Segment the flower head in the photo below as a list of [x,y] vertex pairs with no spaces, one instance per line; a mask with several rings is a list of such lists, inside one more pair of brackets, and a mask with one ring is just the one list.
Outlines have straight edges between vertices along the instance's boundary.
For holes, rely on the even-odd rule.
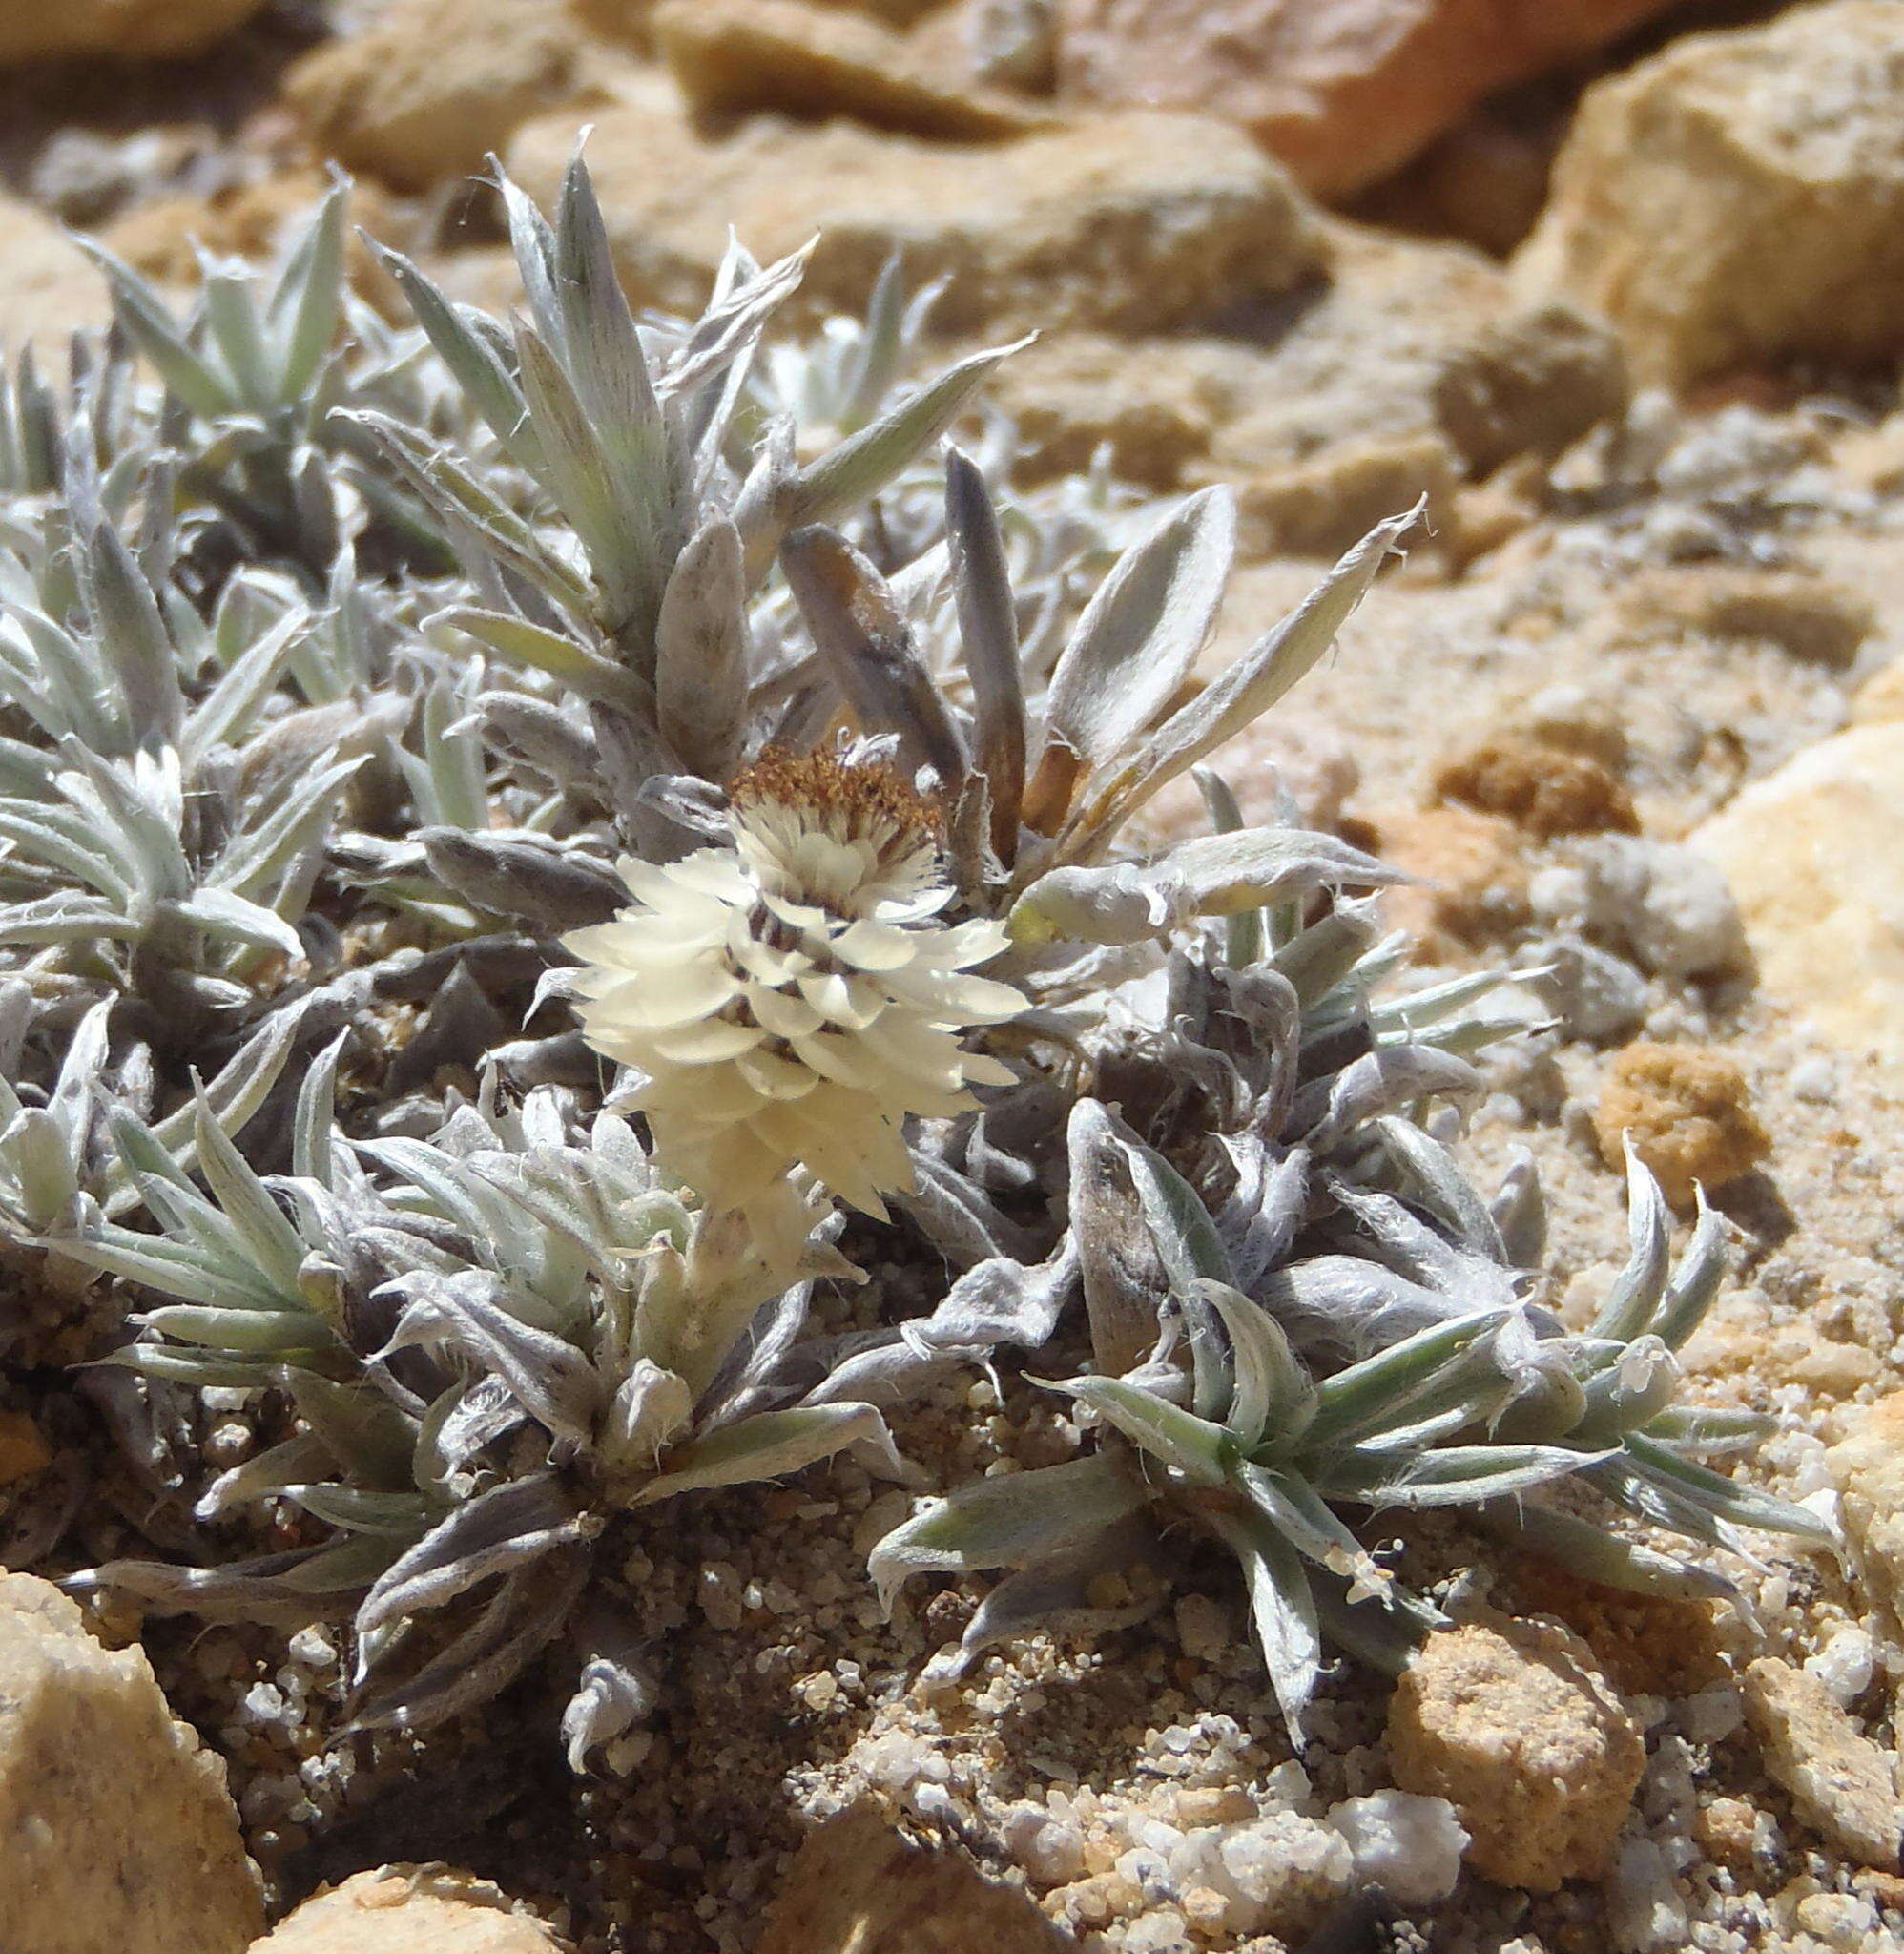
[[720,1206],[744,1206],[798,1165],[850,1204],[882,1216],[881,1193],[910,1187],[913,1174],[901,1130],[906,1115],[944,1116],[971,1105],[970,1085],[1011,1083],[1012,1074],[995,1060],[961,1049],[962,1030],[1016,1016],[1025,1002],[1013,987],[967,973],[1006,946],[1004,925],[984,919],[947,925],[934,922],[954,893],[942,880],[928,807],[889,769],[821,753],[765,756],[732,784],[729,845],[703,849],[663,867],[625,858],[619,866],[636,905],[564,940],[585,966],[569,982],[592,1048],[646,1075],[626,1102],[647,1112],[658,1163]]

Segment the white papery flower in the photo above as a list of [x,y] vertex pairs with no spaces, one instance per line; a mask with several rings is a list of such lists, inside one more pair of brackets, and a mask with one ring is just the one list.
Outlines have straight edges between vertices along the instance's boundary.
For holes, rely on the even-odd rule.
[[656,1162],[720,1206],[745,1206],[800,1165],[842,1200],[882,1217],[881,1193],[910,1188],[913,1173],[901,1132],[906,1115],[945,1116],[972,1105],[971,1084],[1011,1084],[1014,1075],[997,1061],[961,1049],[962,1030],[1017,1016],[1026,1002],[1012,987],[967,973],[1006,946],[1004,926],[991,920],[936,923],[954,893],[942,881],[927,808],[891,771],[818,753],[764,756],[731,789],[732,845],[703,849],[663,867],[626,858],[618,864],[636,905],[563,940],[585,966],[569,980],[589,1044],[646,1076],[623,1101],[648,1114]]

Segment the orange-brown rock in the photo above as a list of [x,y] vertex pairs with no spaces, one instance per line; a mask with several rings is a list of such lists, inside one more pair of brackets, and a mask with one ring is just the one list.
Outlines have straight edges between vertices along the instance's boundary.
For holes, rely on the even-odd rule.
[[1585,1641],[1616,1688],[1624,1694],[1681,1698],[1724,1679],[1727,1673],[1714,1603],[1626,1592],[1586,1580],[1556,1563],[1527,1553],[1511,1569],[1517,1612],[1556,1615]]
[[1059,83],[1061,93],[1080,101],[1198,108],[1243,123],[1310,188],[1325,196],[1343,195],[1387,176],[1493,91],[1604,45],[1666,6],[1667,0],[1060,0]]
[[1755,1167],[1770,1151],[1770,1139],[1752,1108],[1746,1079],[1736,1063],[1721,1052],[1690,1045],[1642,1041],[1624,1048],[1609,1064],[1592,1117],[1602,1157],[1609,1167],[1620,1168],[1624,1159],[1623,1136],[1629,1135],[1640,1159],[1656,1176],[1669,1203],[1683,1211],[1692,1207],[1695,1186],[1719,1189]]
[[1527,920],[1528,875],[1521,834],[1512,823],[1466,807],[1447,806],[1385,814],[1378,819],[1376,847],[1381,859],[1419,879],[1419,883],[1392,889],[1383,898],[1384,912],[1392,925],[1408,930],[1420,954],[1437,959],[1452,946],[1472,946],[1494,940]]
[[1637,833],[1639,824],[1631,798],[1621,780],[1594,756],[1510,734],[1480,744],[1444,764],[1434,778],[1435,792],[1443,799],[1504,819],[1540,841],[1564,835],[1605,832]]
[[[138,203],[100,230],[100,240],[149,279],[164,285],[190,286],[199,278],[197,246],[216,254],[268,260],[312,211],[325,185],[315,170],[294,172],[241,186],[214,197],[170,197]],[[373,182],[360,179],[350,192],[351,231],[346,242],[346,271],[354,289],[383,309],[402,309],[394,282],[378,263],[363,233],[387,245],[403,249],[405,231],[395,201]]]
[[1555,116],[1509,117],[1485,103],[1438,137],[1397,175],[1373,188],[1356,202],[1357,213],[1368,219],[1434,237],[1458,239],[1502,259],[1522,241],[1537,221],[1544,204],[1552,158],[1563,130]]
[[1738,1872],[1750,1869],[1758,1847],[1759,1811],[1750,1802],[1735,1797],[1719,1797],[1700,1808],[1693,1823],[1693,1838],[1710,1859]]
[[190,56],[210,49],[260,10],[265,0],[7,0],[0,7],[0,66],[72,55],[146,58]]
[[39,1473],[51,1461],[51,1452],[36,1424],[28,1414],[18,1411],[0,1411],[0,1487]]

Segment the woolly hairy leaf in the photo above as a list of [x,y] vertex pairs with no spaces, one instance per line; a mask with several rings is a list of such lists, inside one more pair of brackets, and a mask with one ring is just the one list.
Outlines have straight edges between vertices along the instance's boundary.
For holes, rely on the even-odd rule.
[[1382,886],[1409,879],[1335,837],[1299,830],[1250,829],[1192,839],[1149,863],[1093,866],[1065,865],[1050,870],[1032,883],[1013,904],[1008,921],[1015,941],[1033,947],[1066,936],[1107,945],[1131,944],[1161,936],[1200,916],[1229,916],[1323,888]]
[[631,1504],[644,1505],[686,1491],[775,1478],[802,1468],[855,1444],[872,1445],[896,1478],[902,1470],[881,1414],[870,1404],[849,1403],[810,1405],[755,1414],[675,1448],[665,1459],[666,1469],[641,1488]]
[[1149,1495],[1139,1478],[1104,1453],[1054,1466],[971,1483],[936,1501],[884,1537],[869,1557],[869,1570],[888,1612],[899,1588],[913,1574],[923,1571],[971,1571],[1031,1564],[1066,1549],[1143,1508]]
[[1210,1523],[1243,1565],[1258,1646],[1268,1667],[1271,1682],[1293,1743],[1302,1748],[1302,1720],[1320,1676],[1321,1644],[1314,1597],[1299,1553],[1273,1524],[1259,1512],[1213,1512]]
[[1199,491],[1162,518],[1119,558],[1084,611],[1051,676],[1045,710],[1047,745],[1029,794],[1028,821],[1047,833],[1058,825],[1069,801],[1069,782],[1081,770],[1087,780],[1122,759],[1129,745],[1174,698],[1209,635],[1225,585],[1234,546],[1235,504],[1233,490],[1218,486]]
[[1224,1428],[1172,1403],[1141,1385],[1122,1379],[1081,1377],[1055,1384],[1147,1452],[1199,1485],[1215,1486],[1223,1482],[1232,1451],[1228,1434]]
[[960,362],[859,431],[838,445],[800,472],[788,499],[785,520],[787,530],[832,521],[869,499],[955,422],[987,378],[1004,360],[1032,343],[1028,337],[1005,346],[975,354]]

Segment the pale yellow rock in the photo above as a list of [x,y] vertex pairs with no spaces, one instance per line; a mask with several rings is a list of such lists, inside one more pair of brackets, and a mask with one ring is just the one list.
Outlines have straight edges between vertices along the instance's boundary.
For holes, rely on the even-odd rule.
[[1387,1738],[1395,1782],[1402,1790],[1449,1799],[1469,1835],[1468,1863],[1490,1880],[1542,1893],[1604,1871],[1645,1764],[1642,1730],[1602,1674],[1588,1645],[1555,1622],[1497,1617],[1489,1624],[1470,1623],[1430,1635],[1402,1675],[1390,1701]]
[[1895,1391],[1858,1412],[1846,1434],[1826,1455],[1826,1465],[1839,1492],[1841,1520],[1869,1592],[1887,1611],[1896,1632],[1904,1633],[1904,1393]]
[[1856,1863],[1883,1872],[1896,1871],[1904,1821],[1889,1760],[1877,1746],[1863,1736],[1820,1678],[1776,1658],[1765,1657],[1750,1663],[1741,1682],[1747,1718],[1760,1738],[1768,1773],[1789,1792],[1799,1818]]
[[31,207],[0,197],[0,354],[15,354],[29,344],[43,361],[62,362],[65,343],[75,328],[104,326],[112,312],[103,281],[58,228]]
[[[994,145],[938,145],[838,122],[817,128],[757,118],[722,142],[698,136],[680,114],[647,100],[601,112],[587,151],[619,267],[635,301],[689,311],[703,303],[732,230],[761,260],[817,240],[797,301],[803,310],[861,308],[882,265],[898,250],[913,285],[942,275],[950,281],[932,316],[940,331],[986,333],[1087,325],[1132,331],[1185,326],[1252,297],[1286,291],[1314,271],[1319,247],[1311,212],[1280,170],[1238,131],[1198,117],[1131,114]],[[576,116],[542,117],[520,132],[508,154],[509,170],[540,199],[553,196],[574,143]]]
[[1410,433],[1376,434],[1332,444],[1314,456],[1282,468],[1241,473],[1233,463],[1211,461],[1190,471],[1192,481],[1234,481],[1238,496],[1238,552],[1243,559],[1293,555],[1332,561],[1382,521],[1426,500],[1426,525],[1431,533],[1442,525],[1461,476],[1459,455],[1443,436],[1432,429]]
[[1809,572],[1728,563],[1700,563],[1644,571],[1622,595],[1621,608],[1639,630],[1651,632],[1661,625],[1725,641],[1768,642],[1799,661],[1835,669],[1850,667],[1877,623],[1877,608],[1866,594]]
[[1837,0],[1790,10],[1764,27],[1681,37],[1653,57],[1589,89],[1555,165],[1550,203],[1515,266],[1523,290],[1565,293],[1604,312],[1625,335],[1637,368],[1645,378],[1682,384],[1734,366],[1802,354],[1864,361],[1893,355],[1904,342],[1904,13],[1890,0]]
[[76,1603],[35,1576],[0,1575],[0,1948],[14,1954],[241,1954],[263,1925],[259,1879],[247,1859],[222,1765],[169,1710],[141,1649],[108,1651],[89,1634]]
[[416,191],[480,169],[487,153],[501,148],[520,123],[581,94],[587,31],[561,0],[399,0],[370,30],[323,44],[296,62],[285,75],[284,94],[322,152],[400,190]]
[[1852,700],[1852,717],[1855,723],[1870,724],[1904,721],[1904,658],[1894,658],[1862,685]]
[[364,1872],[304,1902],[254,1946],[253,1954],[558,1954],[562,1944],[539,1920],[513,1905],[495,1886],[465,1875],[434,1867],[394,1866]]
[[1857,726],[1805,749],[1771,776],[1744,789],[1721,813],[1693,833],[1688,843],[1726,873],[1736,897],[1761,987],[1834,1043],[1881,1062],[1892,1075],[1904,1082],[1904,720]]
[[203,52],[260,10],[265,0],[5,0],[0,6],[0,66],[63,55],[181,56]]
[[1513,455],[1554,452],[1620,410],[1627,395],[1623,353],[1610,332],[1567,304],[1516,305],[1500,270],[1468,248],[1400,238],[1337,220],[1324,220],[1326,261],[1316,277],[1257,316],[1247,338],[1180,333],[1136,344],[1112,333],[1048,332],[999,376],[997,396],[1021,429],[1020,479],[1082,469],[1104,443],[1120,475],[1164,490],[1192,480],[1231,480],[1244,488],[1246,550],[1335,555],[1376,521],[1428,491],[1439,517],[1461,477],[1490,472]]
[[1100,331],[1049,333],[1000,368],[989,396],[1013,423],[1013,473],[1026,484],[1085,470],[1100,447],[1107,447],[1117,478],[1164,491],[1178,487],[1185,465],[1206,453],[1215,428],[1264,364],[1261,354],[1231,341],[1188,334],[1135,349],[1128,339]]
[[1434,435],[1453,450],[1463,472],[1486,472],[1515,452],[1558,450],[1622,408],[1627,395],[1624,355],[1607,329],[1571,307],[1517,303],[1500,268],[1468,247],[1396,237],[1360,224],[1326,222],[1327,264],[1321,276],[1262,322],[1254,371],[1235,389],[1211,444],[1212,466],[1243,477],[1302,464],[1330,443]]
[[1019,135],[1053,120],[1051,112],[1021,97],[980,87],[923,55],[907,38],[857,12],[800,0],[663,0],[650,17],[656,46],[693,105],[714,112],[770,110],[810,120],[842,114],[879,128],[958,140],[981,140]]

